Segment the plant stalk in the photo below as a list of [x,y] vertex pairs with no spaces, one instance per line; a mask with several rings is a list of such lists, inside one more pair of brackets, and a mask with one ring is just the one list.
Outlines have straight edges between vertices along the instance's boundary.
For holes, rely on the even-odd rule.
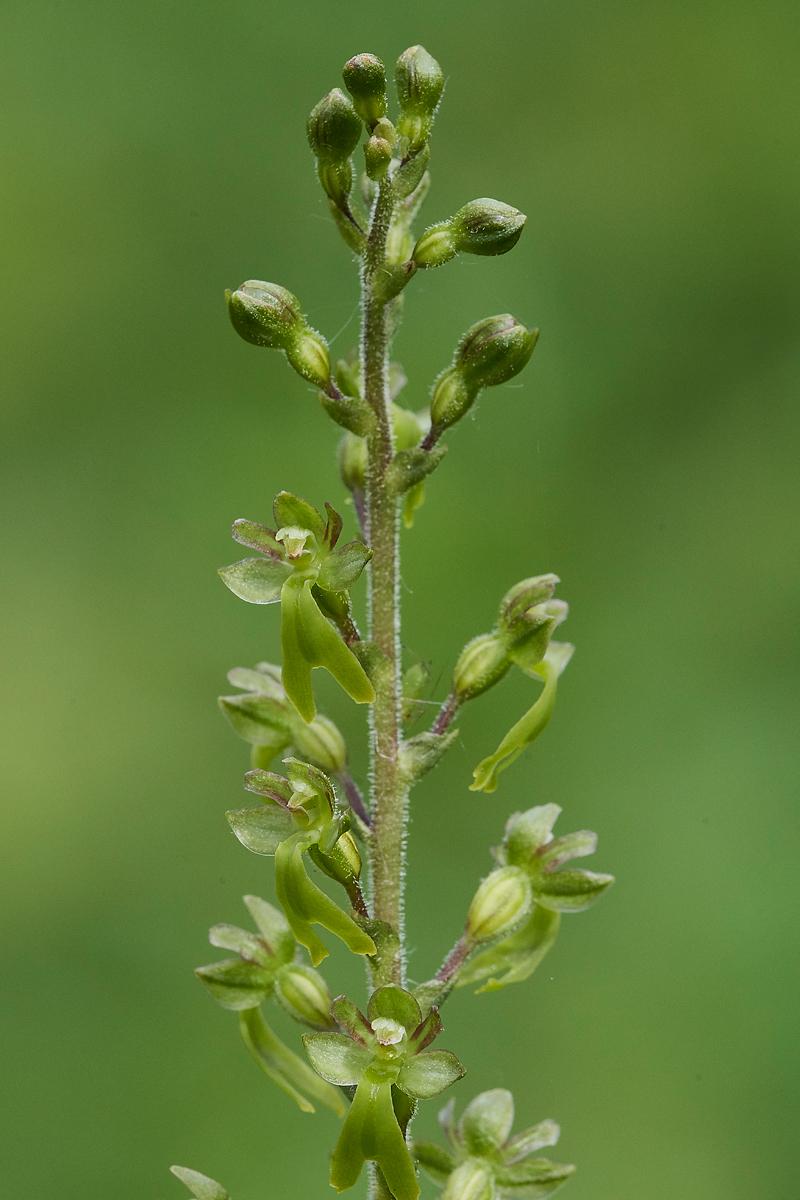
[[387,180],[380,185],[373,212],[362,274],[362,333],[361,346],[364,395],[376,415],[375,430],[367,437],[368,459],[367,496],[368,538],[373,554],[370,566],[368,606],[369,636],[383,656],[373,678],[376,697],[372,710],[370,739],[371,812],[373,825],[370,849],[373,916],[395,930],[400,940],[398,950],[380,947],[372,966],[373,986],[404,983],[403,891],[406,789],[399,772],[400,723],[399,565],[398,498],[387,486],[386,473],[394,451],[388,372],[390,341],[387,301],[376,298],[371,283],[386,267],[386,242],[396,202],[392,183]]

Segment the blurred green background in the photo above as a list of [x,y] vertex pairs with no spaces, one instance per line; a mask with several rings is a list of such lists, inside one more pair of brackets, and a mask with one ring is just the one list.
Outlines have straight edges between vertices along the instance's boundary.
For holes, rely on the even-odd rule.
[[[452,941],[510,811],[551,800],[565,807],[558,829],[596,828],[601,848],[588,865],[617,874],[616,888],[588,915],[566,919],[558,945],[532,980],[491,997],[459,992],[446,1011],[446,1044],[469,1066],[457,1103],[492,1085],[515,1090],[519,1127],[550,1115],[563,1124],[560,1156],[579,1165],[570,1200],[789,1200],[797,1195],[797,615],[798,301],[800,294],[798,43],[795,3],[498,0],[435,5],[207,0],[8,0],[2,8],[3,468],[2,920],[4,1189],[17,1198],[181,1200],[185,1189],[165,1171],[176,1160],[223,1180],[236,1200],[323,1195],[336,1118],[303,1116],[252,1066],[230,1015],[217,1008],[191,976],[191,967],[221,956],[205,942],[211,922],[244,920],[243,892],[272,893],[271,868],[236,844],[221,813],[240,802],[247,751],[215,710],[228,668],[278,656],[277,614],[235,601],[214,572],[238,556],[227,534],[233,517],[265,519],[279,487],[334,504],[343,497],[333,456],[338,434],[282,357],[243,345],[227,322],[221,291],[253,276],[287,285],[343,355],[356,338],[357,278],[318,191],[304,133],[305,116],[353,53],[369,49],[389,62],[416,41],[440,58],[449,80],[435,135],[427,221],[440,220],[473,196],[496,196],[531,214],[519,248],[500,260],[463,259],[412,283],[396,350],[411,379],[404,401],[419,408],[463,328],[506,309],[543,330],[532,364],[515,385],[490,393],[459,430],[404,549],[404,644],[432,664],[439,698],[461,644],[491,625],[498,596],[521,576],[556,570],[573,612],[564,634],[578,644],[550,729],[487,797],[467,792],[471,769],[531,701],[525,679],[510,680],[464,712],[461,744],[416,793],[409,848],[411,976],[426,979]],[[362,714],[319,674],[319,696],[352,740],[357,770],[364,770]],[[325,969],[333,988],[361,988],[360,971],[335,950]],[[436,1104],[429,1104],[418,1129],[433,1133]]]

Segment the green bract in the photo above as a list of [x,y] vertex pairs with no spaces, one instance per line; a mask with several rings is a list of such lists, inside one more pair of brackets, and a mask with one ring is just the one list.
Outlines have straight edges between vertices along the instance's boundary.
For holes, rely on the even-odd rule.
[[[231,535],[242,544],[261,551],[264,557],[246,559],[218,571],[222,579],[234,594],[253,604],[281,603],[283,664],[282,679],[285,692],[307,724],[316,716],[310,671],[317,667],[325,667],[357,703],[371,703],[375,692],[361,665],[344,640],[342,633],[352,642],[359,639],[350,617],[348,592],[373,554],[360,540],[335,549],[342,529],[342,518],[328,504],[326,520],[310,504],[286,491],[275,498],[274,513],[277,531],[250,521],[235,521]],[[339,614],[339,632],[327,618],[332,614]]]
[[[560,806],[550,804],[532,808],[509,818],[502,845],[494,852],[499,868],[483,882],[482,889],[494,878],[497,884],[503,879],[515,878],[526,883],[531,901],[527,914],[519,907],[525,923],[517,921],[513,932],[460,967],[456,977],[456,986],[464,986],[488,979],[480,991],[497,990],[509,983],[522,981],[534,971],[552,945],[558,932],[560,913],[582,911],[590,907],[614,881],[614,876],[573,869],[562,869],[565,862],[594,853],[597,841],[595,833],[586,830],[554,839],[552,828],[561,811]],[[507,931],[498,927],[496,935],[501,936]],[[505,892],[512,892],[507,882]],[[496,886],[502,898],[503,889]]]
[[329,952],[310,926],[318,923],[343,940],[355,954],[375,954],[375,946],[371,937],[308,878],[303,856],[307,852],[326,874],[343,885],[354,906],[363,906],[359,883],[361,859],[349,829],[349,811],[338,806],[333,785],[324,773],[308,764],[287,758],[288,778],[262,770],[251,770],[245,777],[245,788],[262,796],[265,803],[257,807],[231,811],[226,814],[236,837],[254,853],[275,857],[276,892],[295,937],[308,949],[315,967]]
[[542,1149],[556,1144],[560,1134],[559,1127],[554,1121],[546,1120],[513,1137],[509,1136],[514,1118],[513,1094],[504,1089],[495,1089],[477,1095],[466,1108],[457,1125],[453,1119],[454,1100],[438,1115],[451,1149],[445,1150],[431,1142],[415,1141],[412,1145],[413,1158],[433,1181],[444,1186],[441,1200],[498,1200],[502,1199],[531,1200],[551,1195],[560,1188],[575,1171],[575,1167],[532,1156]]
[[432,1008],[424,1019],[418,1001],[408,992],[394,985],[386,985],[372,992],[366,1018],[352,1002],[341,996],[333,1004],[331,1012],[346,1034],[306,1034],[303,1039],[310,1060],[316,1071],[330,1083],[357,1088],[333,1155],[330,1182],[340,1192],[355,1185],[366,1160],[377,1162],[396,1200],[415,1200],[419,1192],[417,1178],[392,1100],[393,1086],[415,1101],[435,1097],[465,1074],[462,1066],[451,1052],[426,1049],[442,1030],[437,1008]]
[[340,1093],[320,1080],[303,1061],[279,1040],[263,1019],[258,1006],[271,997],[298,1022],[314,1029],[337,1028],[330,1014],[331,994],[320,973],[298,961],[299,948],[289,925],[282,913],[257,896],[247,895],[244,900],[259,930],[258,935],[228,924],[214,925],[208,934],[212,945],[235,952],[239,957],[198,968],[195,973],[212,996],[225,1008],[239,1012],[242,1036],[253,1057],[266,1074],[306,1112],[315,1112],[309,1097],[317,1100],[342,1116],[344,1107]]

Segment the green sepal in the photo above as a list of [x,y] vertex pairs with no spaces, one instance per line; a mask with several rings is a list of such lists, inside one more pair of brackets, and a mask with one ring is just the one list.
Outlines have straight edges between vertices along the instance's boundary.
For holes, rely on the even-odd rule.
[[324,561],[317,577],[317,585],[323,590],[336,592],[345,591],[353,586],[372,557],[373,552],[359,541],[353,541],[332,552]]
[[445,1184],[448,1178],[458,1165],[456,1158],[446,1150],[431,1142],[414,1140],[410,1147],[412,1158],[433,1181],[439,1184]]
[[212,926],[209,932],[209,942],[215,947],[235,952],[248,961],[264,967],[276,966],[274,955],[265,941],[248,931],[230,924],[222,923]]
[[323,1080],[304,1062],[278,1039],[264,1021],[258,1009],[254,1008],[240,1014],[240,1029],[245,1043],[253,1058],[269,1077],[298,1104],[303,1112],[314,1113],[315,1109],[308,1096],[330,1108],[337,1116],[343,1116],[346,1108],[343,1096],[339,1091]]
[[555,1163],[547,1159],[532,1159],[510,1166],[497,1166],[494,1172],[496,1184],[500,1191],[501,1196],[516,1197],[520,1200],[537,1200],[541,1197],[550,1195],[560,1188],[576,1170],[575,1165]]
[[593,831],[582,830],[552,840],[540,846],[537,850],[535,856],[535,864],[542,870],[550,872],[561,866],[566,862],[576,858],[592,855],[596,851],[597,843],[597,836]]
[[514,1101],[512,1093],[506,1089],[497,1088],[479,1094],[466,1107],[458,1123],[459,1136],[469,1154],[483,1156],[497,1151],[507,1139],[513,1126],[514,1116]]
[[238,597],[250,603],[259,604],[270,604],[278,602],[281,598],[281,589],[293,573],[293,567],[289,564],[270,558],[253,558],[240,561],[225,568],[219,569],[218,574],[229,589]]
[[293,578],[284,583],[281,596],[283,667],[283,682],[287,694],[306,723],[310,723],[316,714],[310,673],[314,667],[325,667],[356,703],[372,703],[375,698],[374,690],[361,664],[320,611],[311,594],[312,581]]
[[614,881],[614,876],[575,869],[567,869],[544,874],[533,882],[534,892],[538,904],[552,911],[559,912],[573,912],[584,911],[593,905],[600,896]]
[[429,1099],[435,1097],[465,1075],[466,1071],[454,1054],[445,1050],[433,1050],[420,1053],[410,1058],[401,1069],[397,1079],[397,1086],[402,1090],[416,1099]]
[[477,990],[477,994],[499,990],[512,982],[521,982],[532,974],[554,943],[560,926],[560,913],[536,905],[524,926],[507,938],[477,955],[458,970],[455,987],[468,986],[488,978],[487,982]]
[[248,849],[257,854],[268,856],[275,855],[280,845],[297,831],[297,827],[291,815],[281,808],[271,805],[263,805],[254,807],[226,812],[226,818],[239,841]]
[[552,840],[552,827],[562,811],[561,806],[551,804],[536,806],[522,813],[513,814],[507,822],[502,846],[498,856],[504,863],[521,866],[529,866],[538,850]]
[[418,447],[398,451],[386,471],[386,486],[400,496],[424,480],[438,467],[447,451],[447,447],[440,445],[430,450],[424,450]]
[[198,1200],[229,1200],[228,1192],[221,1184],[211,1178],[189,1168],[174,1165],[170,1167],[170,1171],[184,1183]]
[[382,1172],[394,1200],[417,1200],[419,1189],[415,1170],[393,1108],[391,1081],[378,1077],[369,1069],[359,1084],[332,1157],[330,1183],[339,1193],[355,1185],[366,1160],[376,1161]]
[[287,491],[281,491],[276,495],[273,505],[273,513],[276,524],[279,530],[283,527],[296,527],[308,530],[313,533],[321,545],[325,536],[327,523],[316,509],[309,503],[303,499]]
[[374,1048],[376,1041],[370,1025],[367,1019],[357,1006],[344,995],[340,995],[333,1000],[331,1007],[331,1012],[338,1025],[342,1027],[353,1040],[364,1046]]
[[237,519],[233,524],[231,532],[232,538],[244,546],[276,559],[284,559],[284,547],[276,540],[275,531],[267,527],[252,521],[244,519]]
[[458,729],[450,729],[442,735],[427,731],[403,742],[400,748],[399,759],[399,770],[409,783],[415,783],[438,764],[446,752],[460,735]]
[[268,902],[253,894],[247,894],[243,898],[245,904],[264,939],[280,964],[291,962],[295,955],[296,943],[288,923],[282,912]]
[[291,744],[291,732],[287,722],[286,705],[270,696],[252,692],[239,695],[218,697],[218,702],[222,711],[238,734],[250,744],[268,747],[273,750],[273,757]]
[[301,831],[281,844],[276,851],[276,893],[296,938],[309,950],[313,966],[317,966],[328,954],[327,948],[312,930],[312,924],[319,924],[337,936],[356,954],[374,954],[376,950],[373,940],[332,900],[308,878],[303,860],[303,852],[314,838]]
[[567,643],[551,643],[544,660],[533,668],[532,673],[540,676],[544,681],[545,685],[539,698],[529,711],[517,722],[503,739],[495,753],[482,761],[473,772],[474,780],[469,790],[491,792],[496,789],[498,774],[512,763],[532,741],[536,739],[546,726],[552,714],[555,703],[558,677],[569,661],[573,648]]
[[319,399],[321,404],[328,416],[338,425],[359,437],[366,437],[371,433],[375,425],[375,415],[368,403],[358,398],[345,395],[334,399],[320,392]]
[[554,1121],[547,1119],[508,1139],[502,1147],[502,1154],[504,1165],[510,1165],[541,1149],[554,1145],[558,1142],[560,1135],[560,1126]]
[[281,681],[281,672],[279,666],[263,662],[252,668],[237,667],[229,671],[227,675],[228,681],[234,686],[240,688],[244,691],[266,695],[277,700],[285,700],[285,694]]
[[210,994],[219,1004],[228,1009],[238,1011],[256,1007],[272,994],[274,983],[274,972],[253,962],[236,959],[231,959],[197,968],[195,974]]
[[303,1040],[307,1055],[314,1069],[322,1078],[335,1085],[345,1086],[358,1084],[372,1062],[373,1052],[344,1034],[326,1033],[303,1034]]
[[410,1054],[417,1054],[426,1049],[444,1029],[437,1007],[433,1006],[426,1014],[421,1022],[409,1037],[408,1050]]
[[387,984],[376,989],[372,994],[368,1003],[367,1016],[370,1022],[380,1018],[393,1020],[404,1027],[409,1036],[413,1033],[422,1021],[422,1015],[419,1004],[411,993],[393,984]]

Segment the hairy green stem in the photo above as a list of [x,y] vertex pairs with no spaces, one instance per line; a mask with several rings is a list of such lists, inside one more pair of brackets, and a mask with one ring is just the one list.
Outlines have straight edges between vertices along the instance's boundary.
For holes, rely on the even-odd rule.
[[399,564],[397,498],[387,485],[386,472],[393,453],[393,435],[388,380],[389,339],[387,301],[376,298],[372,284],[386,267],[386,242],[395,205],[393,186],[389,180],[381,185],[374,208],[362,276],[362,365],[365,397],[377,417],[374,432],[367,438],[368,456],[367,509],[369,543],[374,555],[370,565],[369,610],[369,636],[382,653],[373,680],[376,696],[372,711],[370,744],[372,837],[371,848],[372,909],[375,918],[394,928],[401,942],[398,951],[380,950],[372,967],[374,986],[392,982],[402,986],[404,979],[403,931],[403,881],[406,790],[398,769],[400,730]]

